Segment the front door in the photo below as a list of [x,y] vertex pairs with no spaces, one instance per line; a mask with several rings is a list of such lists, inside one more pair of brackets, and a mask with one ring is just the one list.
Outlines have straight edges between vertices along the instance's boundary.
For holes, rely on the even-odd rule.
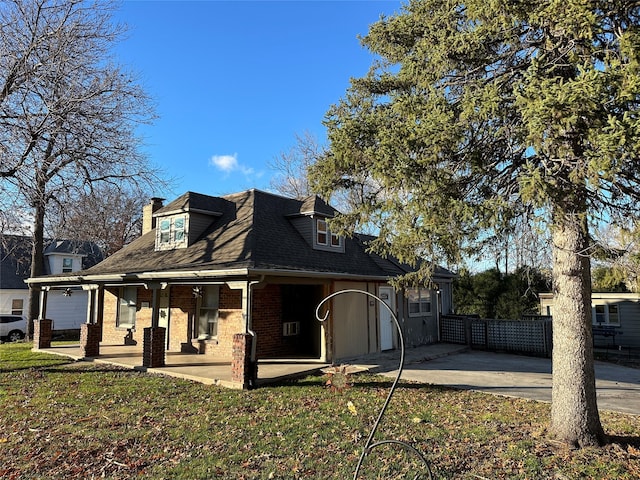
[[[384,306],[380,305],[379,308],[380,334],[380,338],[381,350],[389,350],[394,348],[393,334],[395,327],[394,321],[392,315]],[[394,312],[394,289],[391,287],[379,287],[379,296]]]
[[160,290],[159,307],[159,312],[158,327],[165,327],[165,335],[166,343],[165,348],[169,349],[169,297],[170,299],[169,287]]

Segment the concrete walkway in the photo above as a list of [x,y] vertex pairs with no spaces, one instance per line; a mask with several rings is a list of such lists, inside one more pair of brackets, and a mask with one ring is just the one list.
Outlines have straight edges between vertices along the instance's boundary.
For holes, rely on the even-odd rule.
[[[478,391],[494,394],[551,402],[551,359],[468,350],[465,346],[447,344],[436,344],[406,349],[402,379],[424,383]],[[101,346],[101,356],[91,361],[108,363],[192,380],[207,384],[230,386],[230,364],[216,362],[202,355],[168,353],[166,367],[151,369],[141,367],[141,351],[121,346]],[[640,415],[640,369],[628,368],[605,362],[596,362],[595,367],[598,404],[600,409]],[[311,374],[329,365],[313,361],[285,359],[259,361],[258,385],[276,382],[288,377]],[[400,351],[391,351],[347,360],[342,362],[391,377],[396,377],[400,359]],[[79,345],[65,345],[44,350],[77,359],[81,359]]]
[[[550,359],[461,349],[456,346],[442,344],[407,350],[402,378],[406,380],[478,391],[493,394],[551,402],[552,368]],[[597,398],[599,409],[640,415],[640,369],[628,368],[605,362],[595,362]],[[390,357],[378,365],[369,364],[374,370],[384,375],[392,377],[396,376],[400,356],[396,354],[394,366]]]
[[[142,352],[139,346],[101,345],[99,357],[91,358],[83,357],[79,345],[57,345],[40,351],[68,357],[78,361],[89,361],[97,363],[109,364],[141,371],[160,374],[199,382],[204,384],[238,388],[238,384],[232,383],[230,362],[221,362],[209,356],[175,352],[166,352],[165,367],[152,368],[142,367]],[[273,359],[259,361],[257,385],[262,385],[316,372],[329,365],[312,359]]]

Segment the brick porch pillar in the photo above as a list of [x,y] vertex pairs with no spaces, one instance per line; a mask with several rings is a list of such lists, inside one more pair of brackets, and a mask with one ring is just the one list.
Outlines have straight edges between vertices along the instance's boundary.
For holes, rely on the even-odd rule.
[[143,366],[149,368],[156,368],[165,366],[165,335],[166,329],[163,327],[144,327],[143,344]]
[[42,349],[51,347],[52,331],[52,325],[53,323],[51,319],[37,319],[33,321],[34,330],[33,334],[34,344],[34,349]]
[[257,362],[251,363],[251,352],[253,337],[247,333],[240,333],[233,336],[232,359],[232,382],[242,385],[242,388],[247,389],[255,386],[257,378]]
[[80,334],[80,347],[83,357],[97,357],[100,353],[101,325],[93,323],[85,323],[81,325]]

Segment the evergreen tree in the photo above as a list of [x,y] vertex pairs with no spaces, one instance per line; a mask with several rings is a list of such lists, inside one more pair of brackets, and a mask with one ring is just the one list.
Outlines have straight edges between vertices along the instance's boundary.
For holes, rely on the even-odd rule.
[[637,114],[640,89],[640,6],[635,2],[595,0],[542,0],[496,1],[410,0],[400,13],[375,23],[362,41],[377,59],[367,76],[354,80],[344,98],[328,112],[326,122],[331,150],[310,172],[316,189],[326,196],[342,188],[357,188],[364,177],[371,186],[358,208],[333,222],[332,228],[350,230],[366,223],[377,225],[380,235],[371,248],[412,263],[425,258],[418,280],[430,277],[429,265],[454,263],[487,239],[508,229],[511,219],[537,215],[551,233],[553,248],[554,315],[553,392],[550,432],[560,440],[582,446],[601,444],[605,439],[596,404],[591,325],[590,255],[592,222],[634,215],[640,192],[640,118]]

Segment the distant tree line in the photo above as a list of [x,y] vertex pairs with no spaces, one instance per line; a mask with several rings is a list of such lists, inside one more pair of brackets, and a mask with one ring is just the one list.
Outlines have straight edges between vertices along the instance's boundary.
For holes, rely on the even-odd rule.
[[457,314],[476,314],[483,318],[510,319],[518,319],[527,314],[537,314],[539,310],[539,304],[538,293],[551,291],[551,279],[549,274],[538,269],[526,267],[521,267],[511,273],[502,273],[495,267],[479,273],[472,273],[467,270],[462,270],[454,283],[454,297]]

